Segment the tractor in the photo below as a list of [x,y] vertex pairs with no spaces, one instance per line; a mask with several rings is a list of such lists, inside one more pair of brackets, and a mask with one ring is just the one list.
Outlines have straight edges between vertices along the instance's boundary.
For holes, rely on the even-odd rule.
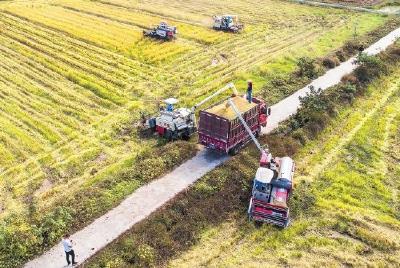
[[169,41],[175,38],[176,38],[177,32],[177,28],[174,26],[170,26],[165,22],[161,22],[161,23],[151,30],[144,30],[143,32],[144,36],[146,36],[164,40]]
[[213,17],[214,21],[213,29],[222,31],[229,32],[237,33],[244,29],[244,25],[240,23],[239,24],[239,19],[237,15],[224,15],[220,16],[215,16]]

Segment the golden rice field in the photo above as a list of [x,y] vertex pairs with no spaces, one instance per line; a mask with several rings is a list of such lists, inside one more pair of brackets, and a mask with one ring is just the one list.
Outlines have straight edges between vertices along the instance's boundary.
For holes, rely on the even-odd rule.
[[[315,57],[326,55],[353,37],[354,25],[357,25],[357,34],[362,35],[384,24],[389,19],[381,16],[297,5],[283,1],[267,0],[239,0],[220,2],[205,0],[170,1],[160,0],[123,1],[119,0],[90,1],[76,0],[48,0],[26,1],[0,1],[0,220],[18,217],[21,221],[15,226],[28,226],[31,210],[50,213],[61,200],[70,194],[94,190],[111,177],[117,177],[121,168],[134,167],[145,153],[163,146],[155,139],[139,140],[133,125],[140,115],[140,111],[153,112],[157,101],[169,96],[179,97],[186,106],[192,104],[230,80],[236,80],[240,86],[249,76],[255,80],[257,88],[261,88],[268,73],[287,73],[294,70],[296,59],[303,55]],[[246,27],[243,33],[237,35],[212,31],[210,16],[221,13],[237,13]],[[179,28],[179,38],[172,42],[157,41],[142,37],[142,30],[165,20]],[[121,198],[140,186],[141,180],[124,189],[123,185],[108,194]],[[283,97],[285,93],[276,88],[274,94]],[[110,196],[109,206],[120,200]],[[211,65],[213,59],[219,60],[217,65]],[[94,214],[101,213],[103,208],[99,207]]]

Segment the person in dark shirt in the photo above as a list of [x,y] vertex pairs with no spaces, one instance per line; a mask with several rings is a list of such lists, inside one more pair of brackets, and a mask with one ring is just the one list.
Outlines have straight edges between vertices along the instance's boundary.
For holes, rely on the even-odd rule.
[[250,104],[252,102],[252,98],[253,84],[251,80],[248,81],[247,94],[246,99],[247,99]]

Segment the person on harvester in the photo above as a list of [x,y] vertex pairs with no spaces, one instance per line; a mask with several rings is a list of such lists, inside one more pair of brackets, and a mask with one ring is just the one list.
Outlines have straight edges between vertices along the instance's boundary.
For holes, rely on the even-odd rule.
[[247,93],[246,98],[250,104],[251,102],[252,104],[252,96],[253,84],[251,80],[249,80],[248,82]]

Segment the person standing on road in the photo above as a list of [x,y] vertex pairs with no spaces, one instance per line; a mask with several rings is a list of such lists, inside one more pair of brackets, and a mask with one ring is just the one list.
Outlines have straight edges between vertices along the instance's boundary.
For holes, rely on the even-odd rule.
[[76,265],[78,263],[76,262],[75,261],[75,255],[74,251],[72,247],[72,240],[70,240],[70,236],[69,234],[65,234],[62,240],[62,244],[66,255],[66,259],[68,264],[68,267],[71,263],[69,259],[70,259],[70,256],[72,256],[72,265]]

